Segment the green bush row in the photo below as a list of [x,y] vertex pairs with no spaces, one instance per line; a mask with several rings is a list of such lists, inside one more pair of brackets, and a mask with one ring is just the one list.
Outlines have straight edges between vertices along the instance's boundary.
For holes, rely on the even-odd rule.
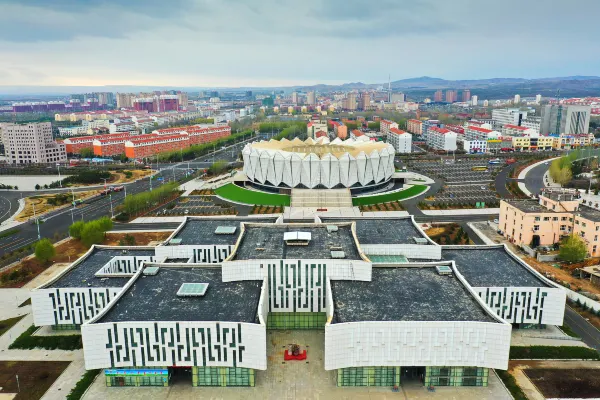
[[123,203],[123,211],[127,214],[132,216],[152,208],[173,197],[178,192],[179,182],[171,182],[162,185],[149,192],[144,192],[133,195],[127,197]]
[[74,222],[69,228],[69,233],[73,238],[81,240],[86,246],[90,246],[94,244],[99,244],[104,240],[105,232],[111,230],[113,226],[112,220],[108,217],[101,217],[101,218],[87,222],[79,221]]
[[511,359],[579,359],[600,360],[600,354],[595,350],[587,347],[569,346],[511,346],[509,357]]
[[500,378],[515,400],[528,400],[528,398],[522,390],[518,385],[515,378],[510,374],[506,371],[500,370],[496,370],[496,372]]
[[32,326],[19,336],[9,347],[9,349],[30,349],[39,348],[49,350],[76,350],[82,348],[82,341],[80,335],[50,336],[31,336],[36,331],[36,327],[32,325]]
[[67,400],[77,400],[81,399],[86,391],[93,382],[96,377],[99,373],[101,369],[96,369],[92,370],[88,370],[76,384],[74,388],[71,391],[66,397]]

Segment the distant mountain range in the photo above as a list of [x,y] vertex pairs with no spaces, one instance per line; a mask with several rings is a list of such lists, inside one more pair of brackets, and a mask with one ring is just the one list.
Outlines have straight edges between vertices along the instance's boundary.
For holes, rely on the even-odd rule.
[[[470,89],[473,95],[479,95],[480,100],[486,98],[491,99],[511,97],[518,93],[523,97],[538,94],[545,96],[554,96],[560,88],[560,97],[600,96],[600,76],[573,76],[531,79],[517,78],[495,78],[471,80],[448,80],[432,77],[424,76],[399,80],[391,82],[392,89],[399,90],[419,98],[433,95],[432,91],[440,89]],[[320,84],[309,86],[264,87],[213,87],[139,86],[125,85],[87,86],[0,86],[0,98],[9,99],[26,95],[57,96],[98,91],[123,92],[141,92],[159,90],[181,90],[191,92],[206,90],[252,90],[256,91],[267,90],[315,90],[320,92],[339,91],[356,89],[361,90],[374,89],[380,86],[388,87],[388,83],[373,83],[353,82],[339,85]]]

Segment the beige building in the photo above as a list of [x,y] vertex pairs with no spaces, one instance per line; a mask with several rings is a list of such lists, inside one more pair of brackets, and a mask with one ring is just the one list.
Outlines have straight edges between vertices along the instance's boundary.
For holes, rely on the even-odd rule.
[[587,244],[589,256],[599,256],[600,234],[600,210],[590,207],[581,204],[578,192],[574,190],[560,189],[547,189],[539,196],[539,200],[502,200],[500,206],[499,228],[505,238],[516,245],[539,246],[550,246],[560,241],[563,237],[573,233],[577,234],[583,238]]
[[1,130],[2,142],[5,147],[5,155],[8,163],[15,164],[42,164],[64,162],[67,160],[66,148],[64,143],[54,141],[52,134],[52,126],[50,122],[42,123],[16,124],[2,124]]
[[540,136],[534,136],[532,137],[528,136],[522,137],[512,137],[512,147],[517,151],[543,151],[552,150],[554,142],[554,137]]

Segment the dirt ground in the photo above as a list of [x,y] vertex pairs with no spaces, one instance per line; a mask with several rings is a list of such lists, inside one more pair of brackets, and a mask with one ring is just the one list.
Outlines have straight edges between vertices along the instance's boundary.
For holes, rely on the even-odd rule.
[[[439,244],[453,244],[457,245],[462,244],[470,244],[472,243],[468,237],[468,235],[462,231],[460,226],[455,223],[451,223],[447,224],[432,225],[431,227],[424,231],[432,240]],[[459,238],[459,233],[461,235]]]
[[[60,206],[55,206],[48,204],[47,200],[54,197],[56,195],[52,194],[53,195],[42,195],[29,197],[25,199],[25,206],[23,210],[14,218],[18,221],[23,221],[27,220],[33,216],[33,208],[35,205],[35,212],[39,217],[39,215],[57,208],[63,206],[64,204]],[[90,190],[92,191],[76,192],[75,195],[75,199],[83,199],[90,196],[94,195],[100,192],[100,190]]]
[[[67,367],[70,362],[51,362],[47,361],[39,362],[13,361],[2,361],[0,364],[0,393],[18,393],[14,399],[21,400],[35,400],[40,399],[47,390]],[[16,375],[20,378],[17,386]]]
[[109,171],[112,175],[111,180],[106,183],[114,184],[127,183],[147,176],[151,174],[156,171],[148,169],[144,169],[142,170],[129,170],[132,174],[132,178],[127,178],[123,172],[119,171]]
[[[600,296],[600,287],[593,285],[588,279],[580,279],[571,275],[571,270],[578,266],[574,265],[567,267],[563,266],[557,262],[545,263],[537,261],[535,258],[521,255],[521,258],[543,275],[553,277],[553,281],[558,279],[559,283],[566,282],[570,284],[572,290],[577,291],[578,287],[584,291],[594,293]],[[599,264],[597,257],[593,259],[586,260],[586,264],[593,265]],[[554,267],[553,265],[561,265],[561,268]]]
[[148,245],[152,242],[161,242],[167,239],[173,232],[169,231],[167,232],[145,232],[123,233],[109,233],[106,235],[106,239],[102,244],[109,245],[118,245],[121,240],[125,240],[125,236],[128,235],[136,240],[134,245],[139,246]]
[[524,372],[529,379],[537,388],[542,394],[548,398],[598,398],[600,395],[600,370],[596,369],[525,369]]

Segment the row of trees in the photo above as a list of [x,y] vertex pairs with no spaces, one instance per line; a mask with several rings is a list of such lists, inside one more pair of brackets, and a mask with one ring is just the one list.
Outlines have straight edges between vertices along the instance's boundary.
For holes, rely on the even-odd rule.
[[69,228],[69,234],[74,238],[80,240],[87,246],[102,243],[105,237],[106,232],[112,229],[113,223],[109,217],[102,217],[98,219],[86,222],[82,221],[78,221],[72,224]]
[[573,175],[573,164],[575,160],[579,157],[579,151],[573,151],[567,155],[560,158],[552,161],[549,170],[550,175],[553,181],[561,185],[565,185],[572,179]]
[[170,182],[159,187],[150,192],[144,192],[129,196],[125,200],[122,206],[123,208],[123,212],[129,216],[135,215],[159,205],[171,198],[178,192],[179,182]]
[[207,154],[217,148],[234,143],[241,138],[248,137],[253,134],[253,131],[249,130],[222,138],[212,142],[198,145],[194,145],[182,150],[178,150],[157,154],[158,161],[167,162],[175,162],[183,160],[191,160],[201,156]]

